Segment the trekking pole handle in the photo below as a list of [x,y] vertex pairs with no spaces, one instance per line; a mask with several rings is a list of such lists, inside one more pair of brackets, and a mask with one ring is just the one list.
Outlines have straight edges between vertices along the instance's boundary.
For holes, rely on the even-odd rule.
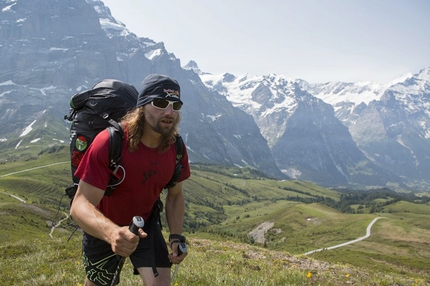
[[144,227],[144,221],[142,217],[140,216],[134,216],[132,221],[129,226],[129,230],[136,235],[138,235],[139,234],[138,229]]
[[[132,221],[131,221],[129,226],[129,230],[136,235],[140,234],[139,233],[138,230],[144,226],[144,221],[142,217],[140,216],[134,216]],[[125,257],[120,257],[118,254],[119,259],[117,267],[110,285],[112,286],[117,285],[117,281],[119,277],[119,273],[120,273],[122,268],[125,261]]]
[[188,248],[186,243],[185,242],[181,242],[178,247],[178,255],[182,255],[180,254],[186,253],[188,252]]

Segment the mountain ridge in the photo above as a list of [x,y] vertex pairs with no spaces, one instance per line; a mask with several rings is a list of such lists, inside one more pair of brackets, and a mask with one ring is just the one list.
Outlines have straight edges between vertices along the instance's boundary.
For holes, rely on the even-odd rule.
[[[338,171],[340,176],[347,178],[348,183],[354,183],[345,168],[340,166],[340,159],[335,159],[337,151],[327,153],[324,157],[331,157],[330,161],[336,167],[325,173],[317,168],[318,174],[310,172],[311,176],[301,176],[301,170],[305,169],[312,164],[311,160],[299,168],[294,168],[292,161],[299,161],[296,157],[298,148],[302,148],[304,152],[303,157],[313,153],[312,148],[307,150],[303,148],[305,140],[293,139],[301,130],[291,129],[295,131],[285,136],[284,143],[276,147],[278,141],[286,134],[288,123],[293,117],[298,107],[304,90],[332,107],[335,116],[343,125],[347,127],[352,137],[347,147],[349,155],[363,153],[356,157],[358,161],[346,168],[353,168],[355,173],[361,168],[358,181],[372,181],[377,184],[381,184],[367,176],[363,177],[364,173],[371,172],[384,179],[387,186],[404,187],[401,179],[395,177],[407,177],[419,180],[425,177],[427,182],[429,177],[424,175],[418,176],[412,176],[411,172],[407,173],[388,165],[394,160],[378,161],[378,153],[388,153],[386,147],[379,147],[373,151],[375,145],[383,145],[388,133],[387,128],[391,125],[400,123],[380,119],[378,125],[375,119],[384,117],[388,110],[398,113],[402,110],[407,109],[411,112],[403,115],[403,121],[407,121],[411,113],[421,113],[420,123],[411,122],[411,126],[418,125],[415,129],[421,142],[416,142],[417,147],[424,158],[427,151],[426,146],[430,125],[428,108],[429,86],[430,79],[429,72],[430,68],[424,68],[418,74],[405,76],[395,80],[387,85],[360,82],[355,83],[330,82],[322,84],[310,84],[301,79],[293,79],[275,75],[249,77],[248,75],[237,76],[227,73],[220,75],[213,75],[206,73],[199,72],[201,79],[208,87],[221,93],[235,106],[240,108],[253,116],[263,135],[269,143],[273,153],[287,152],[288,156],[278,156],[277,163],[283,172],[291,176],[307,180],[315,180],[315,176],[331,176]],[[396,102],[379,110],[373,117],[371,111],[374,107],[389,102]],[[311,114],[313,109],[309,109],[301,118],[302,124]],[[323,138],[307,138],[309,142],[323,141]],[[415,167],[416,173],[424,174],[425,167],[419,170]],[[422,159],[420,164],[428,165],[427,159]],[[295,147],[290,147],[292,143],[287,140],[298,142]],[[412,150],[402,141],[403,148]],[[338,137],[342,131],[339,127],[336,132]],[[289,162],[283,166],[289,168],[283,170],[282,162]],[[411,133],[411,128],[405,128],[405,132]],[[193,69],[198,72],[198,67],[194,64]],[[397,157],[394,153],[385,157]],[[329,182],[319,181],[325,185]],[[320,146],[328,146],[327,142]],[[313,125],[318,124],[315,119]],[[326,134],[325,138],[332,137]],[[393,116],[390,120],[397,119]],[[399,153],[403,151],[398,148]]]

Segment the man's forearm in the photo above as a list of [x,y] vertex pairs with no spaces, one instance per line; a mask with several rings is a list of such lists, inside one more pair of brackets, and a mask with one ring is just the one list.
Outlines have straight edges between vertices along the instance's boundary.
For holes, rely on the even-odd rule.
[[96,207],[104,195],[104,191],[96,188],[82,181],[81,181],[71,207],[70,212],[73,219],[86,233],[110,243],[110,235],[118,226],[102,214]]
[[106,241],[110,244],[110,237],[109,232],[111,232],[111,229],[117,227],[117,225],[107,218],[94,207],[90,203],[84,204],[75,207],[75,212],[76,213],[72,214],[73,218],[83,231],[93,236]]
[[171,234],[181,234],[182,232],[184,220],[185,205],[185,201],[184,196],[182,191],[181,191],[174,195],[167,195],[166,200],[166,217],[169,229]]

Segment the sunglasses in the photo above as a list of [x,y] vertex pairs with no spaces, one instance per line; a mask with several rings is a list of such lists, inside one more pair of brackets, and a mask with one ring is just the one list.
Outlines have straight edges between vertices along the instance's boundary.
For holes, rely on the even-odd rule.
[[171,104],[174,111],[178,111],[181,109],[182,105],[182,103],[178,101],[171,101],[163,99],[156,99],[151,102],[151,104],[152,106],[158,109],[165,110]]

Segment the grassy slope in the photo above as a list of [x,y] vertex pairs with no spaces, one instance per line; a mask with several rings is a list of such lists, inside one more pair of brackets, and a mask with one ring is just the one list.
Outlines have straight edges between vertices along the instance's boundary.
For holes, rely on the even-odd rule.
[[[297,196],[303,197],[315,195],[338,199],[339,193],[307,183],[291,181],[283,182],[256,178],[248,170],[214,166],[193,166],[192,177],[183,185],[187,198],[188,221],[200,223],[206,229],[187,234],[190,239],[190,256],[179,271],[177,278],[180,285],[212,285],[236,283],[240,285],[334,285],[355,283],[361,285],[425,285],[430,284],[430,251],[428,239],[430,235],[430,207],[401,201],[386,207],[381,215],[388,218],[377,221],[372,230],[372,236],[367,240],[341,248],[317,253],[308,258],[300,255],[307,251],[330,246],[363,236],[367,226],[376,214],[351,215],[342,213],[317,203],[305,204],[286,199]],[[54,231],[54,238],[49,237],[50,227],[65,186],[69,184],[69,164],[61,164],[0,178],[0,190],[25,198],[28,202],[24,204],[0,192],[0,239],[4,242],[0,247],[0,274],[7,285],[77,285],[77,281],[81,281],[83,272],[79,254],[79,235],[75,234],[70,242],[65,242],[73,229],[70,225]],[[45,155],[40,157],[26,154],[25,160],[0,165],[0,176],[25,169],[67,160],[67,150],[59,153]],[[269,231],[266,235],[266,248],[239,243],[246,239],[247,233],[265,221],[271,221],[279,231]],[[122,285],[132,285],[137,280],[125,271]],[[64,199],[59,215],[64,216],[63,211],[67,211],[67,203]],[[395,275],[404,275],[406,280],[402,280]]]

